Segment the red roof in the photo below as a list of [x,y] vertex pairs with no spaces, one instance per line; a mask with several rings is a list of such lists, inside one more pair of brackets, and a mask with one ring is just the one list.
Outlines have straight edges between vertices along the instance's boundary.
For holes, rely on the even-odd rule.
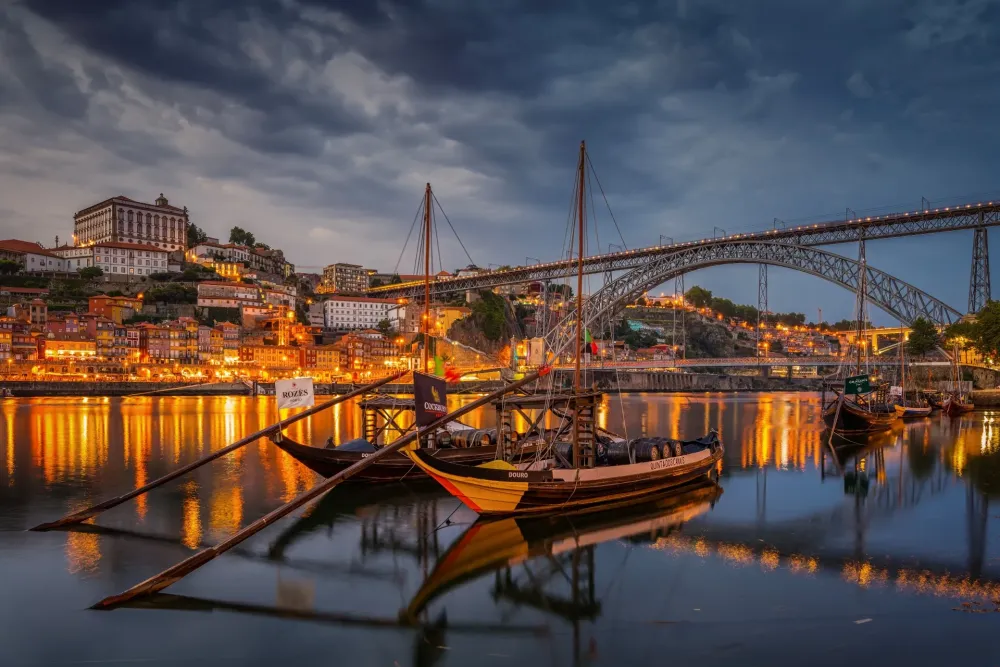
[[120,203],[131,206],[142,207],[154,210],[158,209],[163,210],[170,210],[182,215],[184,214],[184,210],[173,205],[159,206],[131,199],[123,195],[119,195],[105,200],[93,205],[87,207],[77,212],[74,216],[74,218],[90,212],[96,210],[103,208],[112,203]]
[[97,242],[93,245],[96,247],[105,247],[134,250],[147,251],[152,251],[165,253],[169,252],[166,249],[147,244],[143,244],[122,242]]
[[62,258],[45,249],[39,243],[18,240],[14,239],[9,239],[5,240],[0,240],[0,250],[5,250],[10,252],[29,253],[62,259]]
[[36,294],[45,295],[49,293],[49,290],[45,288],[10,287],[5,286],[0,286],[0,292],[6,292],[12,294]]

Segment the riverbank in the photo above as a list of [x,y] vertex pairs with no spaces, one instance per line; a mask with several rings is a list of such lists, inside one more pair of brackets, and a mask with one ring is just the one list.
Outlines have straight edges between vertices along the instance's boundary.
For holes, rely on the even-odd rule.
[[[596,383],[598,389],[609,392],[666,394],[688,392],[711,392],[715,393],[793,391],[818,391],[820,387],[817,379],[792,379],[693,373],[633,372],[596,371],[588,374],[588,379]],[[254,394],[250,386],[239,382],[202,383],[126,382],[65,382],[13,381],[0,384],[0,390],[9,389],[14,397],[117,397],[151,395],[168,396],[246,396]],[[449,384],[448,391],[452,394],[473,394],[486,393],[500,389],[504,383],[498,380],[485,381],[471,381]],[[347,393],[358,388],[358,384],[336,383],[316,383],[316,395],[335,395]],[[380,388],[383,393],[412,395],[412,385],[396,383]],[[258,395],[274,395],[274,384],[259,383]],[[571,380],[559,373],[556,379],[558,386],[571,387]],[[1000,392],[995,392],[998,396],[996,405],[1000,405]]]

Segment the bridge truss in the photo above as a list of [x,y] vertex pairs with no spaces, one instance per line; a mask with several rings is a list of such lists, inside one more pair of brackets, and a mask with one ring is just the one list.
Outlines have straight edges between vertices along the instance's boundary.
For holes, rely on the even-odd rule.
[[[642,265],[618,277],[593,294],[587,301],[586,327],[596,330],[613,315],[653,287],[685,273],[721,264],[752,263],[784,267],[814,275],[853,291],[857,291],[861,265],[852,259],[816,248],[757,240],[745,240],[719,244],[698,245],[649,259]],[[960,312],[919,289],[867,264],[866,268],[868,301],[909,326],[919,316],[939,325],[951,325],[962,316]],[[547,349],[557,356],[570,347],[575,333],[575,315],[570,314],[547,335]]]
[[[975,230],[980,268],[973,276],[974,289],[978,290],[977,303],[988,297],[988,257],[986,253],[986,231],[988,227],[1000,225],[1000,201],[932,209],[928,208],[879,216],[857,216],[838,221],[788,227],[681,243],[674,243],[587,257],[584,261],[584,271],[590,274],[629,271],[681,251],[761,241],[808,247],[857,242],[862,235],[868,241],[889,238],[964,230]],[[485,272],[472,276],[434,281],[431,287],[433,295],[458,291],[488,289],[502,285],[559,279],[575,274],[576,268],[575,260],[561,260],[506,270]],[[417,281],[369,289],[369,294],[380,297],[415,298],[422,294],[423,282]]]

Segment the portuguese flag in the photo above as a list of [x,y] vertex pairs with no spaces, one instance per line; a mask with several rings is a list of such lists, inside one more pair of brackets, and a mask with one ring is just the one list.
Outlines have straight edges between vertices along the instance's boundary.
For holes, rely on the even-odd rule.
[[587,351],[591,354],[595,356],[598,354],[598,348],[596,343],[592,338],[591,334],[588,329],[585,329],[584,341],[586,345],[585,351]]

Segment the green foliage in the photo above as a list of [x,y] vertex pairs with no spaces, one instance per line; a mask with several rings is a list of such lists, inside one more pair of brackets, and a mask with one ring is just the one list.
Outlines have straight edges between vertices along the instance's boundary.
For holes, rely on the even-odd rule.
[[976,322],[964,321],[959,321],[947,327],[944,331],[942,336],[946,345],[950,347],[957,344],[960,348],[964,348],[974,345],[978,338],[978,328]]
[[236,308],[208,307],[204,309],[204,314],[200,321],[204,324],[211,326],[217,323],[225,322],[229,322],[237,325],[241,324],[240,309]]
[[146,291],[144,300],[148,303],[189,304],[195,304],[197,301],[197,289],[192,286],[188,286],[174,283],[153,287]]
[[806,317],[804,314],[791,312],[792,313],[777,313],[772,316],[774,321],[791,327],[794,326],[800,326],[804,325],[806,321]]
[[996,357],[1000,351],[1000,302],[990,300],[976,316],[974,345],[984,355]]
[[15,287],[45,288],[50,286],[51,280],[49,277],[26,275],[12,275],[3,277],[3,286]]
[[712,292],[696,285],[690,288],[685,294],[685,300],[690,304],[698,308],[709,307],[712,301]]
[[401,276],[397,273],[393,273],[390,277],[388,283],[389,285],[393,285],[402,283]]
[[615,339],[623,342],[630,348],[634,350],[651,347],[659,342],[654,332],[643,330],[636,331],[629,327],[624,319],[619,321],[614,332]]
[[21,269],[20,263],[10,260],[0,260],[0,274],[5,275],[12,275],[18,273]]
[[253,247],[264,250],[271,250],[271,247],[267,244],[261,242],[257,242],[253,244]]
[[770,342],[770,352],[783,352],[784,349],[782,341],[778,340],[774,340]]
[[369,286],[373,288],[376,287],[380,287],[384,285],[382,279],[378,278],[372,278],[371,280],[370,278]]
[[[829,327],[835,331],[846,331],[855,330],[857,327],[857,320],[848,320],[844,319],[834,323]],[[867,322],[866,328],[871,326],[871,322]]]
[[199,227],[193,223],[189,222],[187,229],[187,247],[190,248],[206,241],[207,239],[207,234]]
[[635,304],[640,307],[645,307],[648,303],[646,298],[641,296],[636,300]]
[[161,272],[159,273],[154,273],[149,275],[150,279],[156,282],[168,282],[172,280],[174,274],[167,272]]
[[472,303],[472,319],[487,340],[496,341],[506,336],[507,332],[504,298],[489,291],[480,291],[480,299]]
[[80,277],[87,280],[91,280],[104,276],[104,271],[100,267],[94,266],[82,268],[79,272]]
[[123,292],[120,290],[115,289],[117,290],[112,290],[106,293],[105,295],[111,297],[119,297],[123,296]]
[[389,337],[394,334],[394,329],[389,319],[383,319],[379,321],[376,327],[378,331],[382,333],[384,336]]
[[230,231],[230,235],[229,239],[230,243],[252,247],[256,246],[256,240],[253,234],[235,225]]
[[906,351],[913,356],[924,356],[928,352],[932,351],[939,345],[940,339],[936,328],[930,321],[921,317],[919,317],[912,322],[910,336],[906,346]]

